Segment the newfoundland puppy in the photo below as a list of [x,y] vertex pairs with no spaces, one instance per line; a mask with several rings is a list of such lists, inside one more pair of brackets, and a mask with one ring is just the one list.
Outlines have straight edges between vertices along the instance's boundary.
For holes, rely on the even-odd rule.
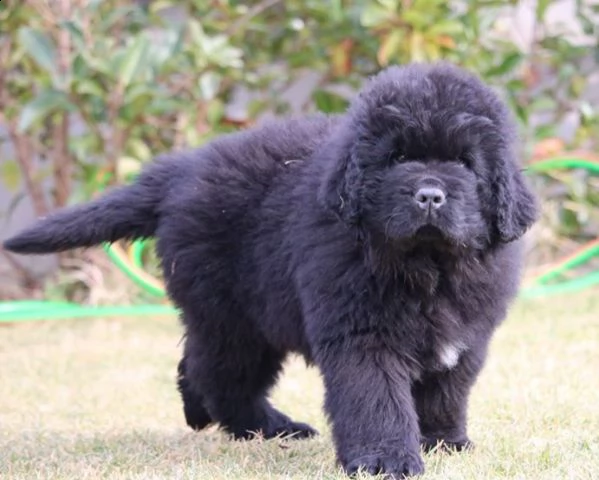
[[466,425],[469,392],[483,366],[492,334],[503,318],[518,288],[522,247],[518,240],[535,220],[537,207],[518,166],[515,127],[504,103],[475,76],[444,63],[387,68],[371,79],[342,116],[317,115],[281,120],[221,138],[190,152],[169,154],[148,165],[132,185],[114,189],[95,201],[56,212],[3,244],[8,251],[40,254],[128,239],[155,236],[169,296],[180,311],[185,330],[185,346],[178,379],[187,423],[196,430],[215,422],[236,438],[287,436],[308,437],[317,433],[309,425],[295,421],[273,407],[267,397],[289,352],[296,352],[320,368],[326,388],[325,408],[332,425],[338,461],[348,473],[364,471],[400,477],[424,472],[421,450],[441,444],[458,450],[470,446]]

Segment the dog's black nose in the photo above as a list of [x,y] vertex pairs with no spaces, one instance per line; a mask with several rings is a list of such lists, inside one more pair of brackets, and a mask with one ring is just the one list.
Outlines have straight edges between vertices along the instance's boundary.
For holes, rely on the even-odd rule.
[[428,210],[429,208],[436,209],[440,208],[444,204],[446,203],[446,195],[441,189],[433,187],[426,187],[418,190],[415,196],[415,200],[419,207],[423,209]]

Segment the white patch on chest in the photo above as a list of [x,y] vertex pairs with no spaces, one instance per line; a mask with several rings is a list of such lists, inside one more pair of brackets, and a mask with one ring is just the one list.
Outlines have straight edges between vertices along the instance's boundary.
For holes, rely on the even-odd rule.
[[461,353],[465,350],[465,346],[459,342],[455,344],[447,344],[442,346],[438,354],[440,363],[445,367],[450,369],[454,368],[457,364],[459,360]]

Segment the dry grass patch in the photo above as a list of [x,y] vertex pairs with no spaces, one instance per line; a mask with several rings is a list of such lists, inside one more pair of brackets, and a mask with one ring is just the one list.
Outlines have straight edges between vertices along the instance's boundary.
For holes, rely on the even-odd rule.
[[[180,330],[174,318],[146,318],[142,319],[104,319],[23,324],[0,328],[0,477],[4,479],[193,479],[344,479],[335,465],[332,446],[322,409],[322,384],[316,370],[306,368],[300,360],[291,361],[274,395],[275,403],[298,420],[310,422],[324,434],[317,439],[299,442],[231,442],[214,429],[197,434],[185,428],[179,399],[174,385]],[[596,291],[587,294],[518,304],[496,337],[488,364],[473,394],[471,412],[471,436],[478,446],[473,453],[453,456],[434,454],[426,456],[427,479],[599,479],[599,296]]]

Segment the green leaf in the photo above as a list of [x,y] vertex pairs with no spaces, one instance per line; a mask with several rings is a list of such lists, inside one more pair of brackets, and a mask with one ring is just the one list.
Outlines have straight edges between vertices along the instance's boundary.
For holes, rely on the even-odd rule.
[[505,57],[502,62],[498,65],[489,69],[486,73],[486,76],[491,77],[495,76],[504,75],[514,70],[520,63],[523,59],[523,55],[518,52],[513,52]]
[[101,139],[97,137],[95,133],[87,133],[77,136],[72,136],[69,140],[69,150],[77,160],[84,162],[88,160],[92,156],[100,152],[104,153]]
[[579,107],[579,110],[581,114],[583,123],[587,123],[593,120],[597,115],[593,107],[589,102],[586,101],[582,101]]
[[421,10],[433,9],[433,8],[441,6],[447,3],[445,0],[415,0],[412,6],[413,10],[415,8]]
[[360,18],[360,22],[363,27],[374,27],[387,22],[392,17],[394,12],[391,10],[387,9],[372,2],[370,2],[366,8],[362,12]]
[[220,122],[224,115],[225,110],[225,106],[222,100],[215,98],[208,105],[206,112],[206,117],[209,124],[213,126],[216,125]]
[[220,75],[214,72],[207,72],[201,76],[198,82],[200,90],[201,97],[205,100],[212,100],[217,94],[219,90],[222,79]]
[[543,20],[547,9],[550,4],[551,4],[551,0],[537,0],[536,15],[538,20]]
[[18,190],[21,182],[21,171],[16,161],[12,160],[3,161],[0,167],[0,178],[2,182],[9,192],[14,193]]
[[152,67],[160,71],[163,67],[165,63],[168,63],[172,59],[176,59],[178,54],[180,53],[183,45],[184,29],[180,27],[166,32],[159,42],[153,42],[149,45],[148,60],[151,63]]
[[203,48],[203,45],[205,41],[206,36],[202,27],[200,23],[196,20],[190,20],[188,27],[192,42],[197,45]]
[[74,45],[80,49],[85,49],[85,41],[83,33],[79,25],[75,21],[71,20],[68,20],[59,22],[59,26],[69,32]]
[[149,51],[149,41],[146,35],[140,34],[129,46],[122,61],[119,78],[120,83],[124,86],[128,86],[138,73],[143,69],[146,64]]
[[410,37],[410,53],[412,62],[421,62],[426,61],[426,52],[425,48],[426,42],[424,37],[422,33],[418,31],[413,31]]
[[103,0],[88,0],[87,2],[87,6],[92,12],[97,10],[100,5],[102,4]]
[[203,69],[209,61],[225,67],[241,68],[243,65],[242,57],[244,52],[241,49],[233,47],[229,44],[229,39],[224,35],[217,35],[211,36],[206,34],[201,23],[196,20],[191,20],[188,25],[191,41],[194,48],[194,60],[196,63],[196,68]]
[[563,64],[559,66],[558,77],[562,81],[567,79],[571,77],[576,74],[577,70],[575,66],[573,64],[569,63],[563,63]]
[[129,139],[126,146],[129,153],[135,158],[140,161],[146,162],[152,158],[152,153],[150,149],[145,142],[144,142],[139,138],[134,137]]
[[425,55],[428,60],[435,61],[439,60],[441,57],[441,48],[438,44],[431,42],[426,42],[423,44],[423,48]]
[[[224,67],[239,68],[243,68],[243,60],[242,58],[243,54],[242,50],[234,47],[227,47],[220,50],[214,50],[211,54],[211,60],[215,61],[215,63]],[[218,44],[219,42],[215,43]]]
[[412,26],[417,30],[423,30],[431,25],[431,19],[429,13],[412,8],[402,13],[402,20],[403,20]]
[[124,98],[124,103],[126,104],[134,102],[141,97],[157,97],[160,90],[156,90],[152,85],[144,83],[132,85],[125,91]]
[[556,131],[555,125],[550,123],[536,127],[534,132],[534,136],[537,141],[542,139],[551,138],[555,137],[555,129]]
[[183,105],[181,100],[176,98],[158,97],[153,99],[147,107],[147,114],[157,115],[161,116],[176,112],[189,105],[189,101]]
[[42,91],[42,92],[25,106],[21,112],[17,128],[21,132],[28,130],[34,123],[43,117],[45,117],[57,110],[70,111],[76,109],[64,93],[53,89]]
[[76,54],[73,59],[71,69],[72,67],[72,72],[75,82],[77,78],[85,78],[90,75],[89,68],[86,62],[81,54]]
[[526,85],[524,83],[521,79],[510,79],[505,86],[506,90],[506,91],[511,92],[513,96],[515,93],[526,89]]
[[119,181],[123,181],[133,176],[137,175],[140,171],[142,164],[138,159],[131,157],[127,156],[123,156],[117,160],[118,166],[117,170],[118,172]]
[[577,216],[575,212],[564,207],[563,206],[560,210],[559,218],[560,222],[559,228],[562,234],[567,235],[574,235],[578,233],[580,229],[580,224]]
[[119,111],[119,116],[127,122],[135,121],[138,116],[147,111],[149,105],[154,102],[157,97],[161,92],[148,83],[138,83],[129,85],[125,93],[124,102]]
[[52,40],[48,35],[29,27],[23,27],[19,29],[18,35],[19,43],[36,62],[41,67],[55,76],[56,75],[57,57],[56,49]]
[[317,90],[313,93],[313,99],[318,109],[319,110],[326,113],[337,113],[342,112],[346,110],[348,106],[348,100],[332,92],[326,91],[321,89]]
[[377,55],[377,59],[380,65],[384,66],[388,65],[390,59],[398,56],[397,54],[405,40],[403,31],[399,29],[390,32],[387,36],[382,42]]
[[548,95],[539,95],[534,97],[528,107],[530,111],[536,112],[537,111],[550,110],[548,111],[554,110],[558,108],[556,99]]
[[399,4],[399,0],[377,0],[380,5],[389,10],[395,10],[398,8]]
[[513,106],[515,110],[518,119],[524,124],[528,124],[529,114],[528,110],[519,103],[515,103]]
[[115,54],[111,57],[105,56],[95,56],[88,52],[81,52],[81,54],[76,57],[75,61],[83,64],[76,67],[79,72],[85,72],[84,66],[93,73],[97,72],[110,78],[114,78],[114,76],[117,71],[114,67],[113,61]]
[[92,80],[87,78],[83,79],[75,84],[74,88],[77,93],[81,95],[89,95],[99,97],[104,97],[106,94],[100,85]]
[[344,13],[344,9],[342,0],[330,0],[330,10],[331,20],[336,23],[343,20]]
[[149,6],[150,10],[151,13],[155,14],[161,11],[162,10],[173,7],[173,5],[177,3],[172,0],[155,0],[151,2],[150,2]]
[[268,100],[262,99],[253,99],[248,103],[247,110],[249,117],[253,118],[257,116],[268,108],[269,104]]
[[184,131],[185,141],[190,147],[194,147],[199,146],[202,142],[202,136],[194,125],[187,125]]
[[101,31],[108,32],[121,22],[129,26],[135,21],[135,15],[139,12],[139,7],[132,2],[129,2],[134,4],[120,6],[116,8],[109,9],[107,15],[98,15],[100,22]]
[[461,34],[464,32],[464,28],[463,24],[458,21],[449,19],[447,20],[443,20],[433,23],[427,30],[427,35],[434,36],[443,34],[453,36]]
[[126,51],[122,48],[114,53],[108,60],[106,63],[109,69],[108,72],[102,72],[107,74],[110,78],[114,78],[121,73],[122,69],[122,65],[125,59]]

